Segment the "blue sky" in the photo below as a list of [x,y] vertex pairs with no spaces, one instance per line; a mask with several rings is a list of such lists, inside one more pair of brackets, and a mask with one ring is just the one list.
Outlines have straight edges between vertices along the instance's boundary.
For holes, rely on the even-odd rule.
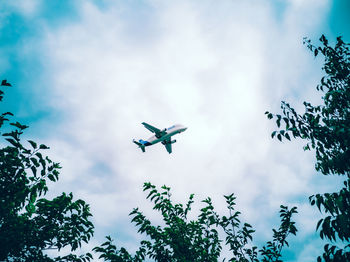
[[[24,0],[20,1],[1,1],[0,6],[0,66],[3,77],[13,84],[1,106],[5,110],[11,110],[21,122],[31,126],[26,135],[52,147],[48,154],[63,165],[60,181],[52,186],[52,194],[63,191],[71,191],[91,204],[96,228],[96,236],[86,250],[102,242],[105,235],[112,235],[118,244],[134,249],[138,235],[127,214],[137,205],[157,222],[159,218],[154,214],[142,191],[142,182],[149,181],[159,186],[165,184],[172,188],[175,200],[184,201],[190,193],[195,193],[197,202],[211,195],[220,212],[225,212],[223,195],[234,192],[244,220],[252,224],[257,231],[255,238],[259,244],[271,239],[271,229],[278,221],[279,204],[297,205],[300,213],[296,217],[299,230],[297,238],[290,237],[291,250],[286,250],[285,259],[291,261],[314,261],[321,245],[314,231],[318,213],[307,203],[307,197],[313,193],[330,191],[337,185],[334,181],[315,174],[313,154],[301,152],[302,142],[282,143],[271,140],[269,135],[274,126],[263,114],[266,110],[278,112],[281,100],[287,100],[300,109],[303,100],[319,102],[315,87],[322,74],[321,69],[322,61],[313,58],[302,43],[302,38],[308,35],[315,43],[323,33],[333,42],[336,36],[343,35],[345,41],[350,41],[349,21],[347,15],[350,10],[348,1],[291,0],[211,1],[63,1]],[[178,137],[171,156],[160,146],[153,146],[144,155],[130,142],[134,138],[147,138],[150,134],[140,125],[144,121],[163,128],[179,122],[190,128]]]

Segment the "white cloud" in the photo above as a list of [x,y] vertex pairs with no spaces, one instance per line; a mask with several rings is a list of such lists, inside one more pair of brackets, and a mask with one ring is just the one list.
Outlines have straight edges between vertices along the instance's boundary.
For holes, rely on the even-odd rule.
[[42,2],[41,0],[14,0],[12,1],[3,1],[0,4],[2,11],[0,11],[0,16],[11,11],[16,11],[25,16],[29,17],[33,17],[37,13],[41,6]]
[[[63,162],[62,181],[57,187],[73,190],[91,204],[97,226],[103,228],[126,221],[132,207],[140,206],[147,214],[152,213],[142,206],[150,207],[141,191],[143,181],[150,181],[160,186],[164,184],[171,186],[175,200],[185,201],[190,193],[195,193],[198,201],[210,195],[219,209],[224,210],[223,194],[236,193],[238,205],[247,221],[252,223],[265,236],[271,237],[271,226],[267,227],[272,217],[276,217],[280,204],[293,203],[291,199],[310,193],[313,169],[313,156],[302,152],[300,142],[282,143],[270,140],[269,133],[274,124],[266,119],[263,113],[267,110],[278,110],[280,99],[287,99],[298,104],[303,99],[315,96],[313,89],[317,82],[320,74],[312,58],[301,44],[302,37],[315,30],[325,15],[326,2],[313,2],[313,6],[292,2],[287,7],[282,21],[277,21],[270,2],[266,1],[207,1],[151,1],[141,9],[144,15],[138,19],[127,13],[132,9],[115,6],[101,10],[92,4],[84,1],[81,8],[81,21],[49,33],[46,40],[48,57],[51,62],[47,72],[52,76],[52,105],[66,114],[65,120],[51,137],[52,153]],[[153,146],[144,154],[131,142],[132,138],[147,138],[150,134],[139,124],[144,121],[162,128],[179,122],[190,128],[178,137],[170,156],[161,145]],[[313,16],[313,23],[306,20]]]

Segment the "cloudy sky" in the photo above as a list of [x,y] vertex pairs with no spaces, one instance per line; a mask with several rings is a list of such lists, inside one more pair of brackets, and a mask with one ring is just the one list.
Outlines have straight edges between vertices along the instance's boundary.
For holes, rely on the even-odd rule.
[[[288,101],[302,112],[302,102],[306,100],[316,103],[321,99],[315,88],[322,74],[322,61],[314,58],[302,43],[305,36],[316,42],[323,33],[333,42],[336,36],[343,35],[345,41],[350,41],[349,18],[350,5],[347,1],[313,0],[204,0],[198,1],[130,0],[76,1],[12,0],[0,2],[0,76],[13,84],[1,106],[2,111],[12,110],[20,122],[30,126],[26,137],[51,146],[48,155],[63,166],[59,182],[50,185],[52,196],[63,191],[70,192],[90,203],[96,228],[94,239],[82,249],[86,251],[103,242],[104,235],[111,235],[118,245],[135,250],[140,239],[128,216],[133,207],[140,207],[156,224],[160,218],[153,211],[142,190],[143,183],[149,181],[158,186],[165,185],[172,187],[174,201],[184,202],[191,193],[195,194],[194,216],[201,206],[200,201],[210,195],[221,215],[226,213],[223,195],[234,192],[237,197],[237,208],[242,211],[242,220],[251,224],[257,231],[255,235],[256,244],[261,245],[272,238],[272,227],[279,225],[278,212],[281,204],[298,207],[300,213],[296,216],[298,237],[289,237],[291,248],[284,251],[285,261],[313,261],[320,254],[323,243],[319,241],[315,229],[318,212],[308,204],[308,196],[317,192],[331,191],[340,183],[333,178],[325,178],[314,171],[314,155],[302,151],[303,142],[297,141],[280,143],[269,138],[275,124],[265,118],[264,111],[279,112],[281,99]],[[161,128],[180,123],[188,127],[187,131],[177,136],[170,156],[161,145],[155,145],[143,153],[131,142],[133,138],[146,139],[151,135],[140,123],[146,122]]]

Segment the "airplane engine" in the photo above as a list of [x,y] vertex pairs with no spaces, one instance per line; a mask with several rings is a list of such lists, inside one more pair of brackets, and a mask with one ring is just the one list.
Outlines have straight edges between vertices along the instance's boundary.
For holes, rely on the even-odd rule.
[[171,140],[171,144],[175,143],[176,141],[177,140],[173,140],[172,142]]

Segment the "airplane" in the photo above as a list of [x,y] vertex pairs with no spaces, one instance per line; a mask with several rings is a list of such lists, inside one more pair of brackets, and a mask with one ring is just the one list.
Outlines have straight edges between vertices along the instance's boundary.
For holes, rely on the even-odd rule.
[[142,152],[145,152],[145,147],[153,145],[159,142],[160,142],[164,145],[166,149],[169,154],[172,153],[172,147],[171,145],[177,141],[175,140],[171,140],[172,136],[185,131],[187,128],[182,125],[178,124],[172,126],[168,128],[161,130],[148,124],[144,122],[142,123],[148,130],[155,134],[147,140],[145,141],[141,139],[138,141],[133,140],[133,142],[139,146],[140,149],[141,147]]

